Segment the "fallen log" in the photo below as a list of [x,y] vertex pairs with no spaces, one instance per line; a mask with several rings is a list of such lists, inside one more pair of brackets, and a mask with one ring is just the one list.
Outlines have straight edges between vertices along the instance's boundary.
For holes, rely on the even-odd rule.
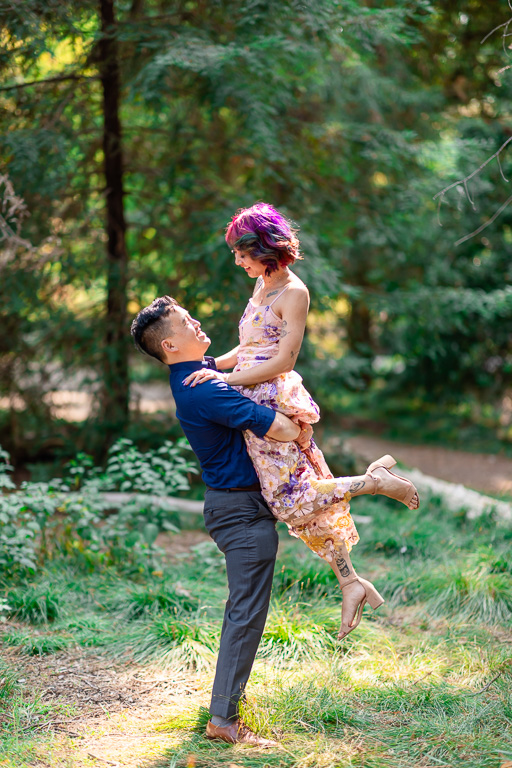
[[[169,511],[194,515],[202,515],[205,502],[170,496],[162,496],[137,492],[103,492],[99,491],[94,494],[116,510],[125,504],[138,500],[143,504],[150,504]],[[81,491],[57,492],[51,495],[62,505],[69,499],[79,499],[87,494],[87,490]],[[372,520],[372,516],[360,515],[351,515],[357,524],[369,524]],[[25,491],[9,491],[9,494],[25,493]]]
[[[101,494],[106,501],[111,502],[114,507],[118,507],[124,504],[132,501],[136,498],[140,498],[164,509],[171,511],[202,515],[203,512],[204,502],[174,497],[164,497],[135,493],[109,492],[105,492]],[[353,521],[359,524],[366,524],[372,521],[372,516],[352,514]]]
[[399,473],[411,480],[417,488],[420,495],[429,496],[427,495],[439,496],[449,510],[454,511],[466,510],[468,519],[474,519],[485,514],[493,513],[497,518],[506,522],[512,522],[512,503],[498,500],[468,488],[461,484],[456,484],[424,474],[419,469],[405,469],[401,468]]

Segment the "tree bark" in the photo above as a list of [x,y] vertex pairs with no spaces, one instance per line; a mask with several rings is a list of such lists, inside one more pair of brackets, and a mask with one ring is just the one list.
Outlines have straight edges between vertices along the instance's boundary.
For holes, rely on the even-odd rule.
[[102,416],[107,435],[113,438],[119,435],[127,423],[129,396],[127,309],[128,257],[126,247],[126,225],[124,212],[123,168],[121,123],[119,113],[120,91],[120,78],[114,0],[99,0],[102,36],[99,43],[100,72],[103,94],[103,135],[104,169],[106,186],[107,276],[106,328],[104,358],[104,380]]
[[364,352],[367,356],[372,344],[370,328],[371,318],[369,310],[364,300],[354,299],[352,302],[350,314],[347,323],[347,333],[348,343],[351,350],[360,354]]

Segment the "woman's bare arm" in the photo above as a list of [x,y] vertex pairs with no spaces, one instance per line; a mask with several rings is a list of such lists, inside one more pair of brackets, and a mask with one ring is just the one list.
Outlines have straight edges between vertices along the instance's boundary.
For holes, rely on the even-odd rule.
[[231,385],[251,385],[267,381],[283,373],[293,370],[300,350],[304,334],[309,305],[309,296],[306,288],[290,287],[283,296],[281,311],[283,321],[280,342],[279,340],[278,354],[269,360],[248,369],[228,374],[225,380]]
[[237,358],[240,344],[238,345],[230,351],[219,357],[215,359],[216,366],[218,370],[222,370],[234,368],[237,362]]

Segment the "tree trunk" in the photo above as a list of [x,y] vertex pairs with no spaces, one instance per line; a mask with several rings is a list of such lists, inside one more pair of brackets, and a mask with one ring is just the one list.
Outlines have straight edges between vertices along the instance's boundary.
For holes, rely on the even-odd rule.
[[351,311],[347,323],[347,336],[350,349],[355,352],[368,356],[370,352],[372,343],[370,330],[371,318],[369,310],[364,300],[352,299]]
[[100,73],[103,92],[103,114],[104,120],[103,137],[104,165],[106,189],[107,235],[107,294],[104,369],[103,411],[102,416],[106,432],[110,437],[116,437],[121,433],[128,420],[129,387],[128,366],[127,291],[127,273],[128,259],[126,247],[126,226],[124,214],[123,168],[121,126],[119,113],[120,81],[114,0],[99,0],[102,35],[99,45]]

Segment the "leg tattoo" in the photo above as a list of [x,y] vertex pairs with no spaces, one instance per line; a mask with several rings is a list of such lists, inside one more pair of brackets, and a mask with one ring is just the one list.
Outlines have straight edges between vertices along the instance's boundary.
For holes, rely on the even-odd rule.
[[341,555],[337,553],[336,556],[336,563],[338,567],[340,573],[342,577],[347,578],[350,574],[350,570],[345,559]]
[[356,481],[353,481],[350,486],[349,491],[352,495],[355,495],[356,493],[360,493],[363,488],[365,487],[366,483],[364,480],[360,480]]

